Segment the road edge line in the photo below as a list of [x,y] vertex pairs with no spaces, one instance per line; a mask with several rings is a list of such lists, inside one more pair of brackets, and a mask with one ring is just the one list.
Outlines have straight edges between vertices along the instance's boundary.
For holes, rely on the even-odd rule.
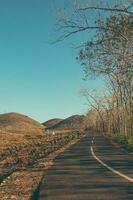
[[123,178],[133,183],[133,179],[122,173],[116,170],[109,166],[96,156],[94,152],[92,145],[91,148],[90,146],[92,156],[102,165],[108,169],[109,170]]

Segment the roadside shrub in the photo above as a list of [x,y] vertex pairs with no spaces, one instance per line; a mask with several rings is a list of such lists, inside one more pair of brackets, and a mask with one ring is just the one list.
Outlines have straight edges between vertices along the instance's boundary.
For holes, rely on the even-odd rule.
[[112,137],[125,148],[130,151],[133,151],[133,136],[126,136],[121,134],[117,134]]
[[133,136],[129,137],[127,141],[128,141],[128,149],[132,151],[133,151]]

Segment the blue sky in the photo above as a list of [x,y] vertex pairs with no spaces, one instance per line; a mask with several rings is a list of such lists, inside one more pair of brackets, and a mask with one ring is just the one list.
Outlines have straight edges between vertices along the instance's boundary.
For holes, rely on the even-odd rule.
[[[53,0],[46,1],[44,0],[2,0],[0,3],[0,74],[0,113],[9,112],[19,112],[28,115],[41,122],[56,117],[64,118],[74,114],[82,114],[86,111],[87,107],[84,105],[85,101],[79,94],[80,87],[86,84],[82,79],[83,75],[82,69],[75,59],[76,55],[76,51],[74,49],[70,48],[69,41],[54,45],[50,45],[49,42],[53,40],[55,36],[54,28],[55,20],[56,8],[60,6],[63,1],[57,0],[54,8],[53,4]],[[89,81],[87,84],[91,87],[99,86],[99,82]],[[80,35],[80,39],[85,36]]]

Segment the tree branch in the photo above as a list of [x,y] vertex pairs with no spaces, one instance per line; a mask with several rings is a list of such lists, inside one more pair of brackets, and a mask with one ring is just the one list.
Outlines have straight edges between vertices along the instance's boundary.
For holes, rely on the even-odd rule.
[[128,14],[133,15],[133,12],[127,10],[133,6],[133,4],[131,5],[130,6],[128,9],[122,9],[114,8],[100,7],[91,6],[83,8],[78,8],[77,11],[81,11],[92,10],[98,10],[110,12],[116,12]]

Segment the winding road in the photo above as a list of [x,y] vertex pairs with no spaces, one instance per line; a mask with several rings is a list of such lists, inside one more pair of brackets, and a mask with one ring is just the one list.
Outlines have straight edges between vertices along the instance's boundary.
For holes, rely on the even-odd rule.
[[108,138],[103,135],[95,134],[89,134],[83,138],[76,144],[57,157],[54,164],[47,172],[41,185],[38,200],[133,200],[133,156],[127,153],[109,140]]

